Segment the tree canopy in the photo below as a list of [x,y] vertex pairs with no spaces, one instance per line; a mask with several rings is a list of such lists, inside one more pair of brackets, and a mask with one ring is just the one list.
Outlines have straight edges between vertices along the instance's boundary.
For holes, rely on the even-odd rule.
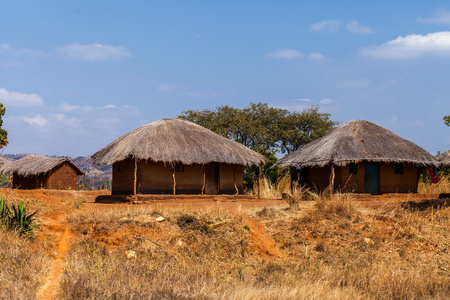
[[8,143],[7,136],[7,131],[2,127],[3,125],[3,118],[2,118],[4,115],[6,110],[6,106],[5,108],[1,102],[0,104],[0,148],[1,148],[5,147]]
[[221,135],[236,141],[258,152],[263,153],[271,151],[285,153],[290,153],[298,149],[302,146],[322,136],[332,128],[338,122],[331,121],[329,113],[321,113],[318,106],[312,106],[303,110],[302,112],[291,112],[285,109],[271,107],[266,103],[251,103],[249,106],[242,109],[231,107],[227,105],[218,107],[214,110],[191,110],[183,111],[179,117],[191,121],[209,129]]
[[450,115],[446,115],[448,116],[444,116],[443,121],[444,119],[444,123],[448,126],[450,126]]

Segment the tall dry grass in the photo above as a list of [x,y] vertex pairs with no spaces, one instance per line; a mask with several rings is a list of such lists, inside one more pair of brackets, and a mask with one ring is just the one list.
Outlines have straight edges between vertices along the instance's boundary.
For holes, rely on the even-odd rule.
[[450,193],[450,178],[448,177],[442,177],[439,183],[434,184],[430,182],[422,182],[424,181],[419,182],[418,188],[418,192],[421,193],[434,193],[438,194],[445,193]]
[[43,284],[50,262],[50,258],[47,251],[39,246],[39,242],[28,238],[22,237],[12,232],[0,228],[0,299],[35,299],[36,292],[39,286]]
[[[295,210],[276,207],[255,209],[248,213],[266,228],[266,235],[273,240],[284,257],[278,258],[264,255],[254,249],[254,232],[247,226],[242,215],[236,216],[222,210],[200,211],[177,209],[149,209],[143,208],[122,210],[78,211],[68,219],[72,227],[80,236],[69,254],[60,290],[60,299],[96,299],[100,298],[129,299],[326,299],[447,299],[450,292],[450,248],[448,230],[450,226],[450,209],[445,202],[431,206],[410,206],[394,204],[375,209],[362,207],[348,194],[338,194],[320,198],[313,204]],[[130,250],[135,251],[136,257],[129,259],[125,257]],[[153,219],[162,215],[166,220],[158,223]]]

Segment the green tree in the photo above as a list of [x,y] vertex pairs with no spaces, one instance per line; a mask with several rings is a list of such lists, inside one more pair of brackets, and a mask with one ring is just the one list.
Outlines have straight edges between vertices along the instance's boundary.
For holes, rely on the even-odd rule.
[[7,136],[7,132],[3,127],[2,129],[3,124],[3,120],[2,118],[4,115],[6,110],[6,106],[5,108],[1,102],[0,105],[0,148],[1,148],[5,147],[8,143]]
[[[266,156],[267,162],[262,168],[263,174],[274,183],[277,179],[281,171],[277,168],[271,168],[277,159],[276,153],[290,153],[298,149],[302,146],[322,136],[338,123],[332,121],[329,114],[319,112],[319,107],[315,106],[305,109],[301,112],[291,112],[284,109],[271,107],[266,103],[252,103],[247,107],[242,109],[231,107],[226,105],[218,107],[214,110],[191,110],[183,111],[179,117],[194,122],[219,134],[242,144]],[[246,168],[245,181],[247,185],[252,185],[257,176],[258,168]]]
[[446,115],[448,116],[444,116],[443,121],[444,119],[444,123],[448,126],[450,126],[450,115]]
[[251,103],[248,107],[241,109],[231,107],[226,105],[218,107],[214,110],[191,110],[183,111],[179,117],[186,119],[209,129],[221,135],[238,142],[258,152],[263,153],[272,151],[284,153],[290,153],[298,149],[302,146],[322,136],[332,128],[337,122],[332,121],[329,114],[319,112],[319,107],[315,106],[305,109],[301,112],[290,112],[284,109],[271,107],[266,103]]

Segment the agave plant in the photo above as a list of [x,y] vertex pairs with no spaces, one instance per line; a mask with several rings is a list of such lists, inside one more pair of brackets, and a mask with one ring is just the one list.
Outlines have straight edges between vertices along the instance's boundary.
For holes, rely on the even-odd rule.
[[28,216],[26,213],[26,208],[23,201],[16,205],[12,203],[10,208],[2,197],[0,200],[0,225],[9,229],[13,230],[17,232],[21,235],[31,233],[36,226],[34,222],[35,218],[34,218],[38,211],[36,211]]

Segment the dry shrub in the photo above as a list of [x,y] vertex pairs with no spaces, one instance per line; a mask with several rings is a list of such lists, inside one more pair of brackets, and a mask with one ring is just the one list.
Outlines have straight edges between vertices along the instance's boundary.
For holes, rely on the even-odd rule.
[[0,299],[34,299],[38,287],[43,284],[50,262],[50,258],[46,252],[39,246],[39,242],[29,238],[21,237],[11,232],[0,229]]
[[[276,183],[272,183],[266,178],[262,176],[259,189],[261,199],[262,198],[269,198],[267,199],[281,198],[284,193],[290,189],[290,175],[285,175],[279,179]],[[258,186],[259,185],[255,184],[250,192],[251,195],[258,195]]]
[[287,202],[290,208],[293,209],[298,209],[300,204],[304,201],[308,201],[314,199],[314,194],[307,188],[303,186],[295,185],[292,190],[288,189],[284,194],[283,192],[283,197]]
[[433,193],[437,194],[446,193],[450,193],[450,181],[449,177],[442,177],[439,183],[434,184],[428,181],[426,182],[421,181],[418,185],[418,192],[421,193]]

